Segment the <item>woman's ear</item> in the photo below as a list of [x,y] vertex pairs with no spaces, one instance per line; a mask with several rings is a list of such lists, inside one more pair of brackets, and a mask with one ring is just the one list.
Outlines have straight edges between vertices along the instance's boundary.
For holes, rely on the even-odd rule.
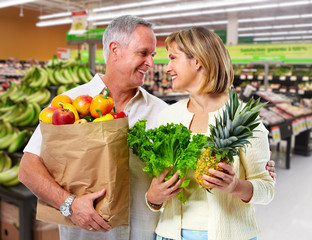
[[195,60],[195,68],[197,71],[200,70],[201,66],[200,62],[196,59]]

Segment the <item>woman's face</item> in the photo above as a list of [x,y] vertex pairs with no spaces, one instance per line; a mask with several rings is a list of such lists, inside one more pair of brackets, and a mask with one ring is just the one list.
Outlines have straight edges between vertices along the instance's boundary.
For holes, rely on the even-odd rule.
[[200,85],[198,74],[198,70],[195,68],[197,67],[195,59],[188,59],[185,53],[179,50],[177,43],[173,42],[168,49],[169,63],[165,71],[171,74],[172,82],[172,87],[174,91],[183,91],[192,92],[197,91]]

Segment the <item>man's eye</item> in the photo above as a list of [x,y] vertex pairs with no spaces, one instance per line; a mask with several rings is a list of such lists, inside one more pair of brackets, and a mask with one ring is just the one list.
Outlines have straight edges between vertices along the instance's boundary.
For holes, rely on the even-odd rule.
[[141,55],[146,56],[147,54],[147,52],[143,51],[145,52],[141,52]]

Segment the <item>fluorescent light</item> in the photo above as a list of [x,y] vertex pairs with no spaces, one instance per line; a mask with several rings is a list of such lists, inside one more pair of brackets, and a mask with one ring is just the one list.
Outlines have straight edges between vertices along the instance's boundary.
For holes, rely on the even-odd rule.
[[71,24],[72,22],[72,18],[61,18],[63,19],[59,19],[47,21],[43,21],[36,23],[36,26],[39,27],[43,27],[56,25]]
[[72,12],[67,11],[69,12],[64,12],[52,14],[39,16],[39,19],[43,20],[46,19],[54,18],[63,17],[67,17],[72,15]]
[[266,36],[270,35],[268,36],[281,35],[286,35],[301,34],[305,34],[312,33],[312,31],[286,31],[282,32],[271,32],[255,33],[251,33],[239,34],[239,37],[254,36]]
[[183,28],[195,26],[201,26],[218,25],[225,25],[229,22],[227,20],[225,21],[221,21],[203,22],[198,22],[192,23],[178,24],[168,25],[156,26],[152,28],[155,30],[165,29],[176,28]]
[[[203,2],[178,4],[173,6],[164,8],[163,6],[157,8],[153,7],[146,9],[123,11],[123,14],[136,15],[140,16],[156,14],[160,12],[165,13],[171,13],[175,14],[180,11],[190,11],[198,9],[210,8],[217,7],[242,4],[248,4],[267,1],[271,0],[242,0],[238,1],[232,0],[228,0],[226,1],[219,1],[209,2],[203,3]],[[116,13],[109,13],[104,15],[102,14],[95,15],[88,17],[88,21],[102,20],[107,19],[112,19],[116,17],[120,16],[120,12]],[[204,12],[200,11],[199,14],[212,14],[223,13],[227,10],[223,9],[218,9],[216,10],[212,10]],[[177,16],[194,16],[196,13],[189,12],[187,13],[180,14]],[[170,14],[170,19],[172,14]],[[159,14],[157,17],[159,18]]]
[[93,9],[93,12],[100,12],[116,10],[125,9],[136,7],[148,6],[153,5],[165,3],[176,2],[181,0],[155,0],[153,1],[138,2],[132,3],[124,4],[112,6],[110,6],[98,8]]
[[0,8],[3,8],[11,6],[23,4],[33,2],[38,0],[2,0],[0,3]]

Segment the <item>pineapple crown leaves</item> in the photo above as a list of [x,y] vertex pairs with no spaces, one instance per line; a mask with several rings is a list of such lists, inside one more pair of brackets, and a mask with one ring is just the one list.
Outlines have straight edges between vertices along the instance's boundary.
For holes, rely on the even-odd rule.
[[261,123],[261,119],[259,118],[260,110],[266,103],[260,104],[260,97],[255,102],[252,97],[245,106],[239,100],[236,91],[229,89],[229,100],[226,104],[222,111],[222,113],[215,117],[215,125],[209,125],[211,134],[208,138],[208,142],[206,145],[206,147],[211,149],[214,154],[216,155],[217,159],[228,158],[230,163],[234,161],[234,156],[239,154],[239,148],[244,151],[246,150],[246,146],[250,144],[250,143],[247,139],[253,138],[253,132],[256,132],[255,128]]

